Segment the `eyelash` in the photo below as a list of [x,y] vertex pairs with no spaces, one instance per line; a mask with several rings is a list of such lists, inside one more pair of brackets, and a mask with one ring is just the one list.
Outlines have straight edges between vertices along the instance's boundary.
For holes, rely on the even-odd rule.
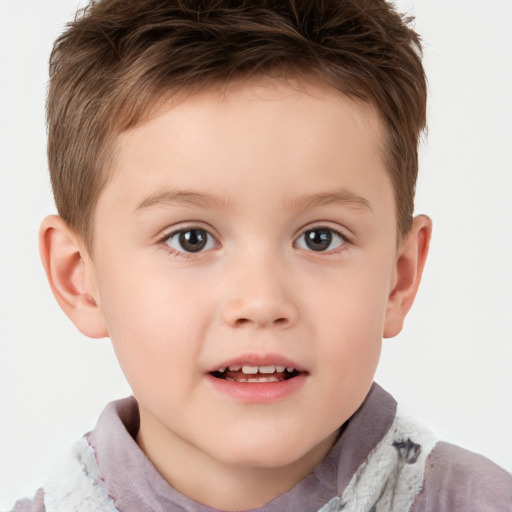
[[[215,237],[207,230],[201,227],[195,226],[192,226],[174,230],[160,239],[159,243],[166,245],[169,251],[175,255],[181,257],[191,257],[213,249],[219,246]],[[309,227],[302,232],[293,242],[293,246],[308,252],[334,254],[342,250],[349,241],[347,237],[337,230],[326,226],[319,225],[314,227]],[[187,250],[182,246],[185,241],[181,238],[185,236],[189,234],[189,239],[196,240],[201,239],[204,235],[204,242],[197,251]],[[309,237],[310,242],[326,245],[325,249],[317,250],[313,249],[306,239],[302,247],[298,242],[309,233],[310,234],[322,232],[319,241],[317,235],[313,242],[313,236]],[[169,243],[179,234],[178,242],[181,248],[174,247]],[[339,245],[332,249],[327,248],[332,244],[337,237]],[[194,231],[196,236],[190,236]],[[203,243],[199,240],[199,244]]]
[[[331,227],[319,225],[320,226],[309,227],[303,231],[299,237],[295,239],[294,246],[309,252],[318,253],[335,254],[342,250],[349,241],[348,238],[339,231]],[[315,232],[323,232],[324,236],[327,232],[329,235],[327,242],[328,244],[326,250],[316,250],[310,247],[308,248],[298,246],[299,241],[309,233],[311,234]],[[332,249],[327,248],[334,242],[334,238],[338,238],[339,242],[338,246]],[[325,242],[325,237],[321,237],[324,239],[319,242]],[[307,238],[305,240],[305,245],[308,245]],[[313,237],[309,236],[309,240],[312,241]]]
[[[180,257],[191,257],[197,254],[213,249],[212,245],[219,245],[214,236],[207,230],[201,227],[195,226],[191,226],[175,230],[170,233],[165,235],[159,242],[166,245],[170,252]],[[197,251],[189,250],[188,252],[183,246],[184,240],[181,239],[187,235],[196,232],[194,237],[189,236],[189,239],[198,240],[204,236],[204,242]],[[178,242],[182,249],[174,247],[169,243],[179,234]],[[201,244],[201,241],[195,243]]]

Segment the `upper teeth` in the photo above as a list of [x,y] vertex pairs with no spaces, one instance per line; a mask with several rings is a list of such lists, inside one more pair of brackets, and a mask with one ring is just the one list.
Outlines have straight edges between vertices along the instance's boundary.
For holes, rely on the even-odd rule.
[[[241,371],[245,374],[255,374],[259,373],[266,374],[271,374],[277,372],[282,374],[285,370],[290,373],[294,372],[294,367],[289,367],[277,365],[255,366],[244,365],[242,366],[229,366],[229,371]],[[224,366],[218,369],[218,372],[223,373],[227,370]]]

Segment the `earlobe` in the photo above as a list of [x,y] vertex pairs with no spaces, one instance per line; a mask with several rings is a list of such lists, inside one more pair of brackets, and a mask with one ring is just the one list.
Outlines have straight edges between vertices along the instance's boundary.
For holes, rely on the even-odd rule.
[[41,225],[39,239],[40,255],[50,286],[57,301],[65,313],[82,333],[92,338],[100,338],[108,336],[99,301],[98,293],[92,285],[94,268],[85,248],[78,237],[69,227],[61,217],[53,215],[44,219]]
[[412,305],[418,289],[428,253],[432,230],[432,221],[426,215],[421,215],[414,218],[411,230],[404,239],[397,254],[395,270],[395,277],[388,301],[383,336],[387,338],[396,336],[402,329],[405,318]]

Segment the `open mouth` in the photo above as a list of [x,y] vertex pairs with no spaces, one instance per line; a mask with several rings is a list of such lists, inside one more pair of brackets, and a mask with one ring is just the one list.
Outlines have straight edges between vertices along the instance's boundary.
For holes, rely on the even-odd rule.
[[278,382],[291,379],[299,375],[301,372],[292,367],[288,367],[276,365],[256,366],[242,365],[244,366],[237,365],[235,366],[224,367],[209,373],[214,377],[220,379],[236,382],[245,383],[261,383]]

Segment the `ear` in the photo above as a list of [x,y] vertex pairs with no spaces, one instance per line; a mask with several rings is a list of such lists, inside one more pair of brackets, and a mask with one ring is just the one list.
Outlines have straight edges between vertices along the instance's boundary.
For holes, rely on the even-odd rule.
[[82,333],[92,338],[100,338],[108,336],[101,309],[96,283],[93,263],[81,239],[67,224],[61,217],[53,215],[44,219],[41,225],[39,239],[40,255],[50,286],[57,301],[65,313]]
[[402,242],[398,251],[395,265],[394,278],[391,291],[388,300],[383,337],[388,338],[396,336],[402,329],[405,317],[412,305],[418,289],[428,252],[432,229],[432,222],[427,216],[421,215],[414,218],[411,229]]

